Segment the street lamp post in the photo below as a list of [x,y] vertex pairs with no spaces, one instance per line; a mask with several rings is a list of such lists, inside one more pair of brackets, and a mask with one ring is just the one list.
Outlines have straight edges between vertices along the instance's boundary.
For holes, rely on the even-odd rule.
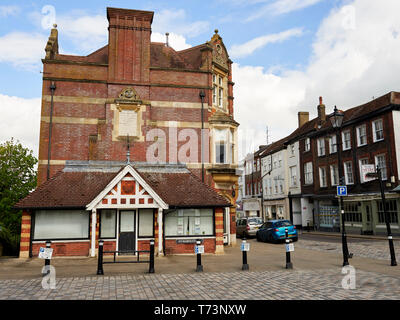
[[384,189],[381,173],[381,169],[378,165],[376,168],[376,173],[368,173],[367,176],[372,177],[377,177],[379,181],[380,187],[381,196],[382,200],[382,204],[384,213],[386,226],[387,230],[387,235],[389,243],[389,246],[391,258],[391,266],[397,266],[394,247],[389,218],[389,214],[386,208],[386,203]]
[[[341,142],[340,129],[342,125],[344,114],[338,110],[335,105],[333,114],[330,115],[330,118],[332,125],[336,130],[337,147],[338,161],[338,165],[339,183],[343,186],[345,183],[341,162],[342,164],[341,157]],[[339,196],[340,201],[340,205],[342,225],[342,240],[343,262],[343,266],[349,265],[348,259],[349,253],[348,254],[347,238],[345,230],[345,222],[344,205],[343,196]]]

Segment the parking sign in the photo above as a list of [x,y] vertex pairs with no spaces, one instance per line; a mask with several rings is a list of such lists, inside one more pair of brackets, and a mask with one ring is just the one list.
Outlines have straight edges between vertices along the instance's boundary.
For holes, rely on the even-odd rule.
[[337,195],[340,196],[347,196],[347,186],[337,186]]

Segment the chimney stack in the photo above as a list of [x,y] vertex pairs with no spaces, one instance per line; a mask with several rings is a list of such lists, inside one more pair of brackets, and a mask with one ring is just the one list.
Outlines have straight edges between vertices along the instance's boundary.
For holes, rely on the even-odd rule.
[[166,37],[166,47],[169,47],[169,43],[168,39],[169,37],[169,33],[167,33],[169,32],[165,33]]
[[299,128],[309,121],[309,112],[298,112],[298,126]]
[[320,125],[326,121],[325,104],[324,106],[322,97],[319,97],[319,104],[317,108],[318,112],[318,117]]

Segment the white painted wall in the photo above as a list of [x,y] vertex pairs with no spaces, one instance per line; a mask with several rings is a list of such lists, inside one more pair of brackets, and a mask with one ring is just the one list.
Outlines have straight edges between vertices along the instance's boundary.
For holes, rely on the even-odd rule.
[[393,123],[394,139],[396,155],[397,167],[398,171],[397,176],[399,179],[400,175],[400,111],[394,110],[392,111]]
[[304,227],[308,226],[307,225],[308,220],[310,223],[311,226],[313,222],[313,218],[312,211],[314,207],[314,206],[311,202],[310,204],[307,198],[301,198],[301,202],[302,220],[302,226]]

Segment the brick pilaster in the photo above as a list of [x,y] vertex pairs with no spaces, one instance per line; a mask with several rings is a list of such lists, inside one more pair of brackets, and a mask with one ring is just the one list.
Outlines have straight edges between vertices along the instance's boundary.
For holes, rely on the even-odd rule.
[[28,210],[24,210],[22,214],[21,229],[20,250],[19,257],[22,258],[29,258],[29,254],[31,233],[31,214]]
[[223,238],[224,229],[223,224],[224,224],[223,219],[223,208],[216,208],[215,211],[215,228],[216,240],[216,244],[215,253],[224,253],[224,249]]

